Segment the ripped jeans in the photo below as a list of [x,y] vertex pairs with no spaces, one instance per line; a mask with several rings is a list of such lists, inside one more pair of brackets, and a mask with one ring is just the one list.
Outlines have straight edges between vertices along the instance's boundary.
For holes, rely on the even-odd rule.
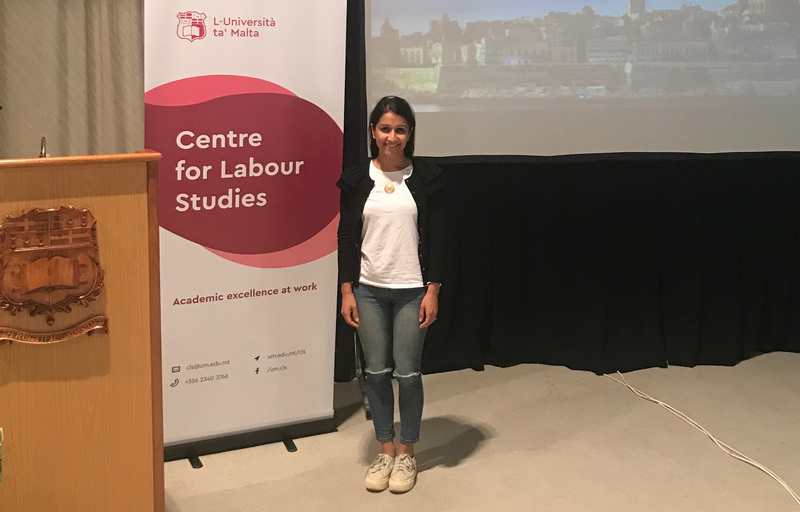
[[397,289],[380,288],[361,284],[353,288],[359,319],[358,331],[366,362],[366,391],[369,402],[376,438],[380,443],[394,441],[394,396],[391,377],[395,377],[399,387],[400,443],[413,444],[418,441],[423,407],[423,389],[421,373],[421,359],[424,340],[427,329],[419,329],[419,314],[421,302],[426,292],[426,288]]

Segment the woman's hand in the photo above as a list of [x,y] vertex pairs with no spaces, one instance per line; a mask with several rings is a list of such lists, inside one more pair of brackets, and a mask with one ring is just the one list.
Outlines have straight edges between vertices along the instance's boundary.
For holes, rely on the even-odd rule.
[[419,316],[420,328],[425,328],[431,325],[436,320],[438,313],[438,296],[440,284],[438,283],[429,283],[427,292],[422,301],[421,304]]
[[356,300],[352,292],[352,286],[350,282],[341,284],[342,300],[342,306],[341,313],[346,323],[356,328],[359,326],[359,321]]

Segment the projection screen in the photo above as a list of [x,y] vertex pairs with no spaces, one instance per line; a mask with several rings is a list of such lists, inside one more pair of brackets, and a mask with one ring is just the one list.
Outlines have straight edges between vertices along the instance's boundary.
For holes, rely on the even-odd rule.
[[678,0],[404,0],[367,0],[366,11],[368,108],[387,93],[408,98],[418,114],[417,154],[436,156],[480,154],[552,155],[582,153],[641,152],[795,151],[799,149],[800,107],[800,0],[700,0],[690,5]]

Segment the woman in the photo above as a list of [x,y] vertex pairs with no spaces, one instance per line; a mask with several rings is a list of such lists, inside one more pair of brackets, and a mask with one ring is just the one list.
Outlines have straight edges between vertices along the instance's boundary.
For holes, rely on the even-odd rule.
[[[342,315],[348,324],[357,327],[366,362],[366,386],[376,438],[381,443],[381,451],[368,469],[365,482],[369,491],[407,492],[415,486],[417,472],[413,446],[419,438],[423,401],[421,358],[424,339],[428,327],[436,320],[443,262],[443,203],[442,190],[445,180],[440,167],[414,157],[415,119],[411,106],[400,97],[388,96],[379,101],[370,115],[371,147],[372,158],[345,170],[337,184],[341,189],[340,220],[338,235],[339,276],[342,296]],[[394,445],[394,395],[391,381],[392,375],[398,380],[400,420],[399,445]]]

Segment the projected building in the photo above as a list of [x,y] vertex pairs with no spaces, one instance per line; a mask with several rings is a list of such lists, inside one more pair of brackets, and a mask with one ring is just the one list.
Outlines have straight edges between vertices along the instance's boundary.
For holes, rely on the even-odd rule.
[[742,12],[746,11],[751,14],[767,17],[771,21],[775,21],[784,20],[788,17],[793,17],[798,15],[798,0],[738,0],[736,4]]
[[645,5],[645,0],[629,0],[628,4],[628,8],[627,15],[632,19],[637,19],[645,15],[646,10]]
[[734,95],[743,93],[776,96],[800,96],[800,0],[734,0],[725,8],[710,12],[699,5],[683,5],[674,9],[648,10],[646,0],[627,0],[627,11],[617,16],[598,15],[588,6],[576,13],[552,12],[543,16],[498,20],[466,21],[464,26],[446,14],[430,23],[427,33],[402,34],[386,19],[377,37],[372,38],[370,61],[374,79],[390,84],[395,89],[465,97],[540,97],[573,96],[582,98],[712,94]]

